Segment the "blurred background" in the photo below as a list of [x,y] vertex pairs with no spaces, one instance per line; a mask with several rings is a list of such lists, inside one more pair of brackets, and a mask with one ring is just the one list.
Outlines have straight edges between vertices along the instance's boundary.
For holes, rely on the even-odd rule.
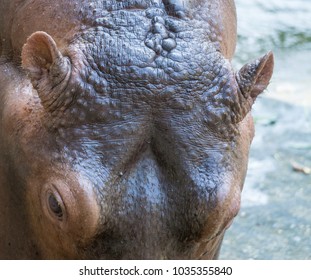
[[238,44],[234,63],[236,68],[240,68],[243,64],[260,56],[272,49],[275,55],[275,71],[269,88],[256,102],[253,112],[256,128],[256,135],[251,149],[248,173],[244,187],[242,198],[242,207],[232,226],[227,232],[223,243],[220,259],[235,259],[292,260],[311,259],[311,0],[236,0],[238,19]]

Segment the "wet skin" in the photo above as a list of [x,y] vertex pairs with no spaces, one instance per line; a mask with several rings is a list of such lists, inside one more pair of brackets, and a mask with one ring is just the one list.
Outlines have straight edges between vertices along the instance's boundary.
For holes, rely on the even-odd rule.
[[273,55],[269,53],[235,72],[229,62],[235,50],[236,32],[235,6],[232,1],[176,1],[55,1],[2,1],[0,9],[10,11],[0,18],[1,45],[0,84],[0,203],[0,258],[172,259],[216,258],[224,233],[239,210],[241,192],[246,172],[249,147],[254,133],[250,109],[255,99],[267,86],[273,70]]

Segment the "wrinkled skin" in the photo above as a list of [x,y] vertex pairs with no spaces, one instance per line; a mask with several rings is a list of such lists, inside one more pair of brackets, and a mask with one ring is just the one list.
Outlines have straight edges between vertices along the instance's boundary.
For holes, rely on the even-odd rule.
[[0,5],[0,35],[1,39],[0,88],[0,258],[5,259],[97,259],[216,259],[224,233],[239,210],[241,192],[246,172],[249,148],[254,134],[250,110],[257,96],[267,87],[273,71],[273,55],[270,53],[246,65],[239,71],[234,71],[230,62],[235,50],[236,38],[236,18],[234,2],[222,0],[110,1],[91,1],[1,0]]

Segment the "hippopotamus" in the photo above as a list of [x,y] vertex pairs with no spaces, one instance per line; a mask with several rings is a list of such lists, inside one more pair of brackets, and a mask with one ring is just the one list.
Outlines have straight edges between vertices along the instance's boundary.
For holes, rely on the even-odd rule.
[[65,0],[1,0],[0,5],[0,195],[0,259],[217,259],[224,234],[239,210],[242,190],[247,169],[248,155],[254,132],[251,108],[258,95],[268,86],[273,70],[273,54],[270,52],[236,70],[231,63],[235,50],[237,34],[235,5],[233,0],[109,0],[105,1]]

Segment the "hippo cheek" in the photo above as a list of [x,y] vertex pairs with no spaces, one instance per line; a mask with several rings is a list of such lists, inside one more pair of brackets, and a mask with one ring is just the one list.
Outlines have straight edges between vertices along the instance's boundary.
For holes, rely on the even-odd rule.
[[56,259],[69,258],[75,259],[83,257],[82,249],[92,238],[96,234],[99,218],[100,211],[91,186],[88,181],[78,178],[74,175],[67,175],[66,178],[50,178],[41,184],[37,179],[30,182],[29,191],[27,195],[28,209],[30,216],[30,220],[34,234],[34,238],[38,244],[39,252],[47,259],[52,258]]
[[222,243],[225,233],[233,223],[234,219],[238,213],[240,209],[240,196],[239,192],[231,192],[226,198],[225,200],[221,201],[222,199],[219,200],[218,205],[210,214],[208,221],[207,226],[203,232],[203,236],[208,238],[204,238],[197,250],[195,257],[197,259],[218,259]]

